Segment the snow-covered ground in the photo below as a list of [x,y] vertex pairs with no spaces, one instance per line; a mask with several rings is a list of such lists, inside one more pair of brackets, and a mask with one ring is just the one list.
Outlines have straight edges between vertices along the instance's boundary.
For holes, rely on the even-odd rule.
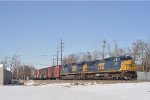
[[31,86],[0,86],[0,100],[150,100],[150,82],[134,83],[126,83],[108,84],[84,84],[86,85],[78,84],[80,85],[67,83],[61,84],[52,84],[37,86],[32,86],[33,82],[26,84]]

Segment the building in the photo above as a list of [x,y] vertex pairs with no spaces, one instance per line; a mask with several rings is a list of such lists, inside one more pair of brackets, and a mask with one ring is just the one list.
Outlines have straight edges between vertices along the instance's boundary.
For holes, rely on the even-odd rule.
[[4,70],[3,64],[0,64],[0,85],[4,85],[11,84],[12,83],[12,79],[13,77],[11,72],[5,69]]

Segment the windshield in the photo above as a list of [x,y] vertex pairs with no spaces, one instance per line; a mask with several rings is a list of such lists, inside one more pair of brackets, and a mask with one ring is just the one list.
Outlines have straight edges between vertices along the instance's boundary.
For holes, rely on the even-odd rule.
[[120,56],[120,58],[119,56],[120,60],[131,60],[133,58],[130,56]]

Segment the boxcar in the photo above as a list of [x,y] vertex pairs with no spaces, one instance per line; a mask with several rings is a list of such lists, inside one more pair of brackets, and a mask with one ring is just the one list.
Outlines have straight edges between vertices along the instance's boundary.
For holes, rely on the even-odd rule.
[[60,77],[61,68],[63,68],[59,65],[57,66],[55,66],[54,69],[54,78],[59,79]]
[[40,79],[40,71],[41,70],[37,69],[36,68],[35,72],[34,76],[35,74],[34,78],[36,79]]
[[47,70],[47,77],[48,79],[52,79],[52,67],[48,67]]
[[44,68],[40,69],[40,79],[46,79],[47,77],[47,68]]

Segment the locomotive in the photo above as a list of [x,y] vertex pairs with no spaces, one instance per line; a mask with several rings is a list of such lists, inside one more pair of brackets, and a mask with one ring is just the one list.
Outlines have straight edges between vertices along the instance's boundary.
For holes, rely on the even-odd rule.
[[137,72],[136,74],[137,69],[136,65],[132,57],[130,56],[124,55],[126,56],[113,57],[109,57],[102,60],[98,60],[85,62],[76,63],[61,65],[63,66],[59,65],[55,66],[46,68],[38,69],[34,71],[34,79],[54,79],[71,80],[90,80],[109,79],[124,79],[129,80],[127,79],[134,80],[137,78]]

